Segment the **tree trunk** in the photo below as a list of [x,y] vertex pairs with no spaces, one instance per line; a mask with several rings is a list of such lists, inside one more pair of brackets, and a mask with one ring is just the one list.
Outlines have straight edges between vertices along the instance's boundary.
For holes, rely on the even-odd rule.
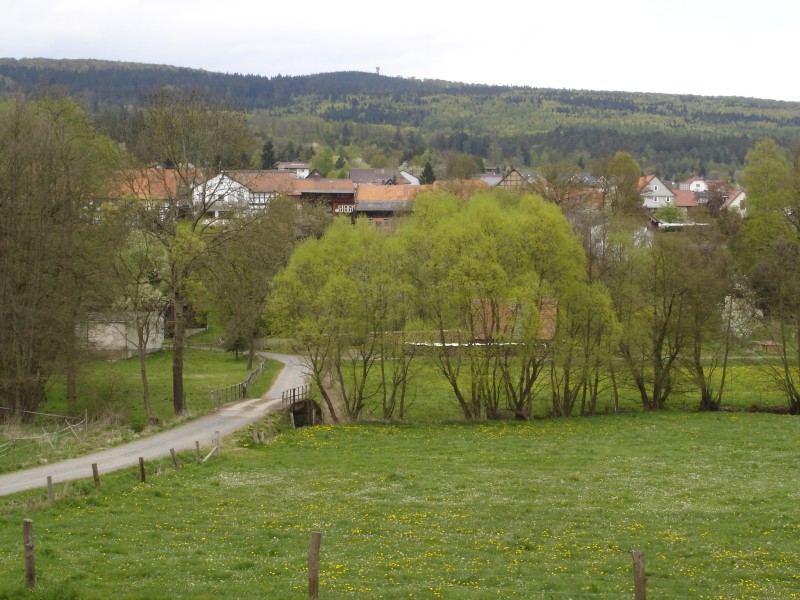
[[247,368],[248,372],[252,371],[253,367],[255,352],[255,334],[251,332],[248,338],[248,359]]
[[185,320],[184,309],[182,299],[177,294],[173,302],[174,321],[173,344],[173,361],[172,365],[173,381],[173,400],[174,412],[176,416],[185,414],[186,409],[183,374]]
[[138,335],[138,354],[140,369],[140,374],[142,382],[143,396],[143,401],[146,414],[149,424],[154,426],[155,422],[151,407],[149,393],[149,384],[146,369],[146,352],[147,340],[144,335],[142,330],[139,328]]

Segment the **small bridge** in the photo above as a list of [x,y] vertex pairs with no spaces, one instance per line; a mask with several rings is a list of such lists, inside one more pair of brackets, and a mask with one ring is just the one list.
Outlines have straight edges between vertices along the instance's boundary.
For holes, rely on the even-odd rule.
[[321,421],[321,414],[317,405],[314,401],[309,398],[311,388],[310,383],[297,387],[284,390],[281,397],[282,401],[282,409],[286,411],[293,423],[295,427],[314,425]]

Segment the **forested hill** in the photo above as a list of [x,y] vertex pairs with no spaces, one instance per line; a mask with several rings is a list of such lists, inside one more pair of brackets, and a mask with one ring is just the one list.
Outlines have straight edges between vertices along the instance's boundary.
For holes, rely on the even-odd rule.
[[[396,152],[407,157],[428,150],[466,153],[491,163],[533,167],[545,161],[563,158],[583,162],[621,150],[629,151],[647,168],[673,177],[712,170],[730,176],[743,164],[744,156],[760,137],[770,136],[784,143],[800,137],[800,103],[745,98],[570,90],[482,85],[383,76],[372,73],[350,72],[274,77],[219,73],[167,66],[88,60],[0,59],[0,95],[54,88],[82,100],[93,113],[111,114],[139,103],[146,92],[167,86],[201,91],[253,114],[262,135],[296,143],[320,142],[331,145],[374,144],[387,155]],[[279,117],[294,123],[290,133],[275,125]],[[390,142],[385,128],[390,127],[394,137]],[[324,132],[328,139],[313,139]]]

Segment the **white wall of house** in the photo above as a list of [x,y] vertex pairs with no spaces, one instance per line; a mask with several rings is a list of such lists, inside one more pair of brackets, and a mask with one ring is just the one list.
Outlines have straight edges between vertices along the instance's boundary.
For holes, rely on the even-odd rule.
[[689,189],[694,192],[707,192],[709,188],[706,182],[698,179],[691,182]]
[[194,188],[193,199],[196,205],[204,204],[211,217],[219,218],[233,211],[243,210],[249,205],[250,197],[249,190],[243,185],[224,174],[220,174]]
[[[138,339],[136,327],[133,317],[126,315],[98,315],[84,325],[80,333],[87,349],[93,354],[115,358],[129,358],[135,356],[138,352]],[[162,349],[164,342],[164,325],[163,318],[152,323],[148,341],[146,347],[146,352],[151,353]]]
[[729,202],[726,207],[727,208],[733,210],[737,210],[743,217],[746,211],[744,202],[746,198],[746,194],[743,190],[733,196]]
[[310,164],[304,163],[278,162],[276,165],[277,170],[286,171],[290,171],[295,179],[304,179],[308,177],[310,173]]
[[643,202],[643,206],[648,209],[654,210],[662,207],[674,205],[675,199],[675,194],[660,180],[655,176],[644,189],[640,192]]
[[254,192],[244,185],[224,174],[220,174],[195,188],[193,195],[195,204],[201,203],[206,198],[207,213],[214,218],[225,218],[233,212],[239,212],[249,208],[254,210],[267,208],[271,199],[276,196],[276,192]]

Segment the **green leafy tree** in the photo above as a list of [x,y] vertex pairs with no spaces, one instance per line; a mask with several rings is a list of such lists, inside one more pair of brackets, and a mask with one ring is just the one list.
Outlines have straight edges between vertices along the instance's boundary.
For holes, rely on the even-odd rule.
[[766,139],[757,144],[748,154],[743,180],[748,197],[748,212],[743,224],[740,256],[754,288],[767,310],[768,322],[774,338],[779,344],[780,363],[775,367],[766,366],[768,372],[785,396],[792,414],[800,414],[800,321],[797,317],[800,312],[800,143],[793,144],[786,152],[772,140]]
[[311,163],[311,168],[316,169],[324,176],[326,176],[333,171],[334,167],[333,152],[328,146],[319,146],[314,153]]
[[530,418],[535,387],[547,359],[546,341],[552,336],[554,315],[550,307],[557,306],[568,283],[585,280],[583,256],[577,239],[558,208],[534,196],[495,192],[473,195],[466,202],[455,196],[442,193],[418,196],[414,217],[403,225],[401,235],[406,236],[413,287],[418,295],[419,313],[435,344],[438,368],[453,390],[454,398],[466,419],[495,418],[504,411],[518,418]]
[[639,165],[629,153],[620,151],[612,157],[605,157],[597,160],[594,164],[592,170],[593,174],[604,179],[605,183],[603,190],[605,204],[610,207],[615,214],[631,215],[641,213],[642,201],[639,192],[639,179],[642,173]]
[[604,280],[612,295],[615,311],[622,328],[619,350],[627,370],[640,397],[644,410],[660,410],[664,408],[673,390],[679,372],[678,365],[688,340],[687,321],[691,317],[687,299],[687,284],[683,267],[687,263],[686,246],[681,239],[668,233],[645,236],[623,232],[612,240],[613,247],[608,254],[611,264]]
[[[410,373],[410,357],[403,354],[403,333],[408,313],[410,290],[401,274],[402,264],[398,244],[364,220],[358,220],[354,228],[345,218],[335,221],[320,239],[307,239],[294,253],[287,267],[276,279],[268,310],[277,331],[294,336],[303,347],[311,375],[333,419],[357,420],[368,410],[381,410],[383,418],[393,418],[396,409],[402,414],[405,406],[405,391]],[[368,388],[371,373],[377,372],[380,383],[377,390]],[[389,358],[402,357],[399,361],[386,364]],[[344,413],[338,415],[338,404]]]
[[685,213],[680,207],[673,205],[659,207],[653,215],[662,222],[671,224],[676,223],[683,223],[685,219]]
[[462,153],[454,152],[447,155],[446,160],[446,166],[447,178],[452,180],[455,179],[459,180],[470,179],[476,175],[483,172],[483,167],[474,157]]
[[568,205],[571,198],[584,187],[583,181],[578,176],[577,166],[568,161],[558,161],[544,164],[540,169],[541,174],[534,186],[534,190],[547,200],[561,206]]
[[[228,225],[236,234],[209,256],[200,276],[207,290],[211,308],[220,320],[225,332],[225,339],[231,351],[247,350],[248,356],[248,369],[252,369],[256,351],[256,342],[265,330],[264,310],[274,275],[287,266],[292,252],[303,236],[321,233],[314,227],[310,217],[316,218],[317,207],[305,207],[301,211],[289,197],[279,197],[272,200],[267,209],[257,214],[240,217]],[[319,221],[323,228],[327,222],[326,218]]]
[[607,368],[619,339],[620,331],[613,310],[610,296],[604,285],[597,282],[590,284],[578,281],[567,287],[561,298],[558,314],[558,325],[552,345],[550,375],[552,404],[551,408],[553,416],[571,416],[576,403],[580,403],[580,415],[595,414],[602,385],[606,378]]
[[123,311],[133,322],[136,332],[136,346],[142,384],[142,396],[145,412],[150,424],[155,424],[156,419],[152,411],[146,365],[146,358],[149,343],[153,334],[163,327],[163,319],[169,304],[169,298],[162,286],[161,279],[166,269],[166,259],[163,247],[139,228],[131,230],[124,242],[114,253],[112,258],[110,282],[114,297],[113,307]]
[[163,246],[166,257],[167,267],[164,280],[169,289],[173,340],[173,406],[176,415],[184,414],[186,407],[183,379],[185,338],[189,293],[189,283],[207,256],[215,251],[237,232],[232,227],[223,227],[208,215],[218,198],[217,173],[238,164],[240,155],[250,153],[254,141],[245,125],[244,115],[210,104],[197,94],[186,94],[164,90],[149,96],[142,111],[135,150],[140,160],[146,165],[159,164],[172,165],[172,169],[139,169],[137,180],[146,182],[162,196],[159,207],[146,207],[141,216],[145,230]]

